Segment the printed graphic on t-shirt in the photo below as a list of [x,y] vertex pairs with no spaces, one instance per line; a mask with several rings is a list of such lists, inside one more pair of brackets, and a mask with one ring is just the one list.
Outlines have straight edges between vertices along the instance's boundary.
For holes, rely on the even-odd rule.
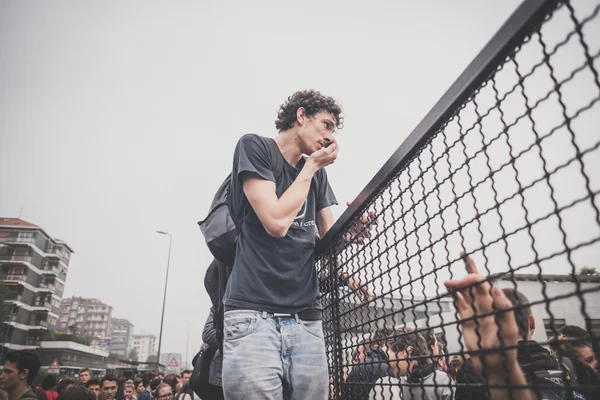
[[315,221],[314,219],[307,221],[305,221],[306,216],[307,212],[307,206],[308,200],[305,200],[302,206],[297,215],[292,223],[292,227],[302,229],[309,226],[316,226]]

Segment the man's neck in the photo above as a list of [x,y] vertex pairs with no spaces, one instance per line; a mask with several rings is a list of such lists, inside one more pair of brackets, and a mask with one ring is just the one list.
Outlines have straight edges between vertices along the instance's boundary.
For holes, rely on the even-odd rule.
[[283,156],[288,163],[293,166],[297,165],[303,154],[300,148],[299,139],[297,135],[295,130],[293,128],[288,130],[280,132],[278,136],[275,139],[276,142]]
[[29,390],[30,390],[30,386],[25,385],[23,386],[16,387],[15,390],[10,393],[9,394],[9,400],[16,400],[20,398],[23,394]]

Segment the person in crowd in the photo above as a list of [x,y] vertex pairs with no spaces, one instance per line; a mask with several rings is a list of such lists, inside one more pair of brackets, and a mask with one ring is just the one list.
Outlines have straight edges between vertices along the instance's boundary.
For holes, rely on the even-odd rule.
[[429,347],[431,352],[432,358],[437,365],[437,369],[441,371],[447,372],[447,368],[443,344],[439,342],[437,337],[433,330],[426,330],[423,335]]
[[364,339],[358,343],[357,347],[353,350],[352,355],[352,363],[355,365],[362,363],[365,359],[367,354],[367,352],[370,348],[370,344],[369,346],[370,341],[366,339]]
[[[317,236],[323,237],[334,223],[331,206],[338,203],[328,182],[325,168],[337,159],[338,145],[333,135],[335,129],[342,127],[341,108],[334,99],[313,90],[295,92],[280,108],[275,124],[279,133],[275,140],[252,134],[244,135],[239,141],[234,152],[231,182],[232,218],[239,223],[235,259],[224,297],[223,389],[228,400],[277,399],[290,398],[292,386],[294,397],[321,400],[328,398],[328,373],[319,296],[319,277],[314,265],[314,253]],[[364,235],[358,235],[349,239],[356,240]]]
[[141,375],[143,390],[140,391],[138,395],[138,400],[152,400],[152,391],[150,387],[151,382],[155,378],[155,374],[149,371]]
[[154,393],[154,398],[158,400],[171,400],[173,397],[173,393],[171,385],[170,385],[166,383],[160,383],[155,389],[153,393]]
[[163,383],[161,378],[156,377],[150,384],[150,392],[153,393],[154,393],[157,387],[162,383]]
[[[364,358],[358,353],[355,358],[357,361],[348,375],[342,388],[340,398],[346,400],[367,400],[376,382],[382,378],[393,376],[393,371],[388,363],[387,342],[387,338],[394,335],[394,330],[390,328],[383,328],[375,331],[370,339],[359,344],[357,350],[362,348],[364,352]],[[364,361],[360,361],[362,357]]]
[[204,326],[202,334],[202,341],[206,344],[217,349],[210,364],[208,382],[211,386],[207,389],[210,393],[207,394],[207,396],[216,400],[225,398],[224,397],[222,386],[222,367],[223,359],[218,340],[216,330],[214,326],[213,310],[212,306]]
[[91,378],[91,370],[88,368],[84,368],[79,371],[79,380],[81,384],[85,386],[85,385]]
[[31,387],[31,386],[41,367],[41,362],[39,356],[33,351],[23,350],[11,351],[6,354],[5,361],[0,376],[0,389],[7,392],[9,400],[27,400],[31,399],[36,400],[37,398]]
[[101,387],[100,389],[101,384],[100,380],[96,378],[91,378],[91,379],[87,381],[85,387],[96,395],[97,398],[99,398],[101,391]]
[[172,389],[172,393],[175,394],[178,392],[179,387],[180,377],[176,374],[167,374],[164,379],[163,382],[168,384],[170,385]]
[[133,385],[135,389],[135,395],[136,399],[137,399],[145,388],[144,389],[143,381],[142,379],[138,377],[139,378],[135,378],[133,382]]
[[[520,292],[514,289],[502,289],[492,286],[479,272],[472,258],[462,254],[468,273],[466,277],[458,281],[445,281],[445,286],[453,295],[461,321],[464,344],[471,355],[462,365],[457,375],[457,384],[475,383],[484,385],[479,387],[457,386],[455,400],[491,398],[495,400],[512,398],[514,400],[529,400],[533,398],[552,398],[550,394],[541,392],[536,394],[525,388],[514,388],[536,385],[538,390],[540,383],[535,382],[536,372],[545,373],[553,379],[542,379],[544,385],[555,384],[557,390],[568,390],[564,382],[570,380],[570,376],[562,376],[558,362],[551,354],[532,339],[535,326],[535,319],[531,312],[528,299]],[[478,318],[476,323],[472,317],[482,314],[491,314]],[[520,307],[513,311],[505,311],[514,306]],[[571,396],[577,394],[571,391]]]
[[59,396],[62,393],[75,384],[74,380],[69,378],[65,378],[60,381],[57,385],[57,389],[56,390]]
[[456,382],[457,376],[458,371],[463,362],[464,358],[459,355],[454,355],[452,359],[448,365],[448,373],[454,382]]
[[57,375],[53,374],[49,374],[43,377],[42,384],[42,389],[46,392],[46,396],[47,400],[56,400],[58,396],[56,389],[57,383]]
[[36,387],[34,390],[34,392],[38,400],[47,400],[46,392],[40,387]]
[[96,400],[96,395],[90,390],[83,386],[72,386],[59,395],[59,400]]
[[369,400],[388,400],[402,398],[406,399],[453,400],[453,392],[449,375],[442,371],[437,370],[437,361],[432,358],[432,351],[422,334],[407,328],[398,330],[388,340],[387,350],[389,363],[393,371],[393,375],[384,377],[377,381],[370,393]]
[[103,400],[115,400],[118,390],[118,380],[116,376],[110,375],[106,375],[102,378],[100,387],[101,389],[101,395]]
[[[182,386],[180,391],[179,391],[175,397],[176,400],[194,400],[195,394],[191,387],[190,387],[189,383],[187,383]],[[212,400],[216,400],[216,399],[212,397],[208,397]],[[222,396],[221,399],[223,398]]]
[[551,349],[554,355],[560,359],[566,358],[570,359],[573,364],[579,387],[582,394],[588,399],[600,399],[600,376],[597,371],[598,369],[598,363],[590,343],[587,331],[579,327],[571,325],[567,325],[558,330],[558,336],[555,340],[551,340]]
[[559,340],[562,339],[563,343],[559,344],[557,348],[558,355],[566,356],[572,359],[576,359],[588,365],[595,371],[599,371],[599,366],[598,361],[593,351],[588,333],[585,329],[572,325],[566,325],[559,329]]
[[190,378],[192,374],[192,371],[190,370],[185,370],[181,372],[181,379],[180,383],[182,387],[186,384],[189,383]]
[[135,392],[135,388],[133,384],[134,383],[125,383],[124,386],[124,399],[127,400],[136,400],[137,398]]

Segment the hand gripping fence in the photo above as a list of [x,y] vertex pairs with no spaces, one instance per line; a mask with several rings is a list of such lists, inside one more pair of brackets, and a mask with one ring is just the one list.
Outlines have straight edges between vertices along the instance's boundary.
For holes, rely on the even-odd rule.
[[[536,398],[544,398],[544,391],[561,389],[564,398],[575,398],[584,392],[589,400],[600,392],[600,381],[590,365],[600,354],[600,221],[600,0],[561,1],[525,0],[396,151],[319,244],[316,265],[321,281],[325,339],[330,373],[331,399],[454,398],[488,398],[499,389],[508,400],[526,389]],[[457,291],[444,285],[445,280],[459,281],[468,275],[466,255],[476,264],[480,278],[462,287],[463,311],[459,310]],[[531,375],[530,367],[540,359],[555,363],[558,378]],[[476,299],[490,299],[498,293],[490,288],[503,288],[508,304],[488,303],[486,309],[477,307]],[[515,356],[526,377],[526,385],[510,379]],[[434,379],[425,378],[434,369]]]

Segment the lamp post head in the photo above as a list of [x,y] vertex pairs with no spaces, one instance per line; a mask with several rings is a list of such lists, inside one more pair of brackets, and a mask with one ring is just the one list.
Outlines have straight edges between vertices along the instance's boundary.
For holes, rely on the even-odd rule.
[[156,232],[163,235],[167,235],[171,236],[170,235],[168,232],[161,230],[157,230]]

